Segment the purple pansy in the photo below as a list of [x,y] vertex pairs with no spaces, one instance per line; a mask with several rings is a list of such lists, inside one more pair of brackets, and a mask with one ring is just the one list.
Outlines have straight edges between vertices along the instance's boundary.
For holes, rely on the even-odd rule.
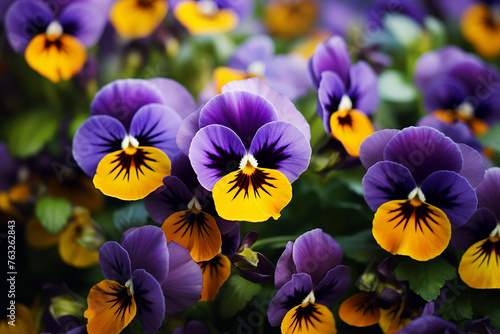
[[471,185],[479,183],[484,173],[484,165],[478,152],[464,144],[457,144],[435,129],[428,127],[411,127],[400,131],[387,129],[377,132],[364,141],[360,149],[360,160],[368,170],[363,179],[364,197],[370,208],[376,212],[373,223],[373,234],[378,243],[385,249],[393,254],[408,255],[417,260],[427,260],[440,254],[447,246],[451,236],[451,228],[457,228],[465,223],[476,209],[477,201],[475,192]]
[[[295,242],[288,242],[285,250],[278,261],[275,274],[275,287],[279,290],[272,300],[268,309],[268,316],[271,326],[281,326],[283,332],[290,330],[293,324],[293,317],[299,326],[308,323],[321,327],[325,326],[328,331],[334,332],[334,323],[330,321],[331,314],[327,307],[337,300],[349,285],[350,271],[348,267],[340,264],[342,257],[342,252],[340,247],[334,239],[320,229],[315,229],[299,236]],[[301,318],[298,313],[303,314]]]
[[189,321],[185,327],[180,327],[174,330],[173,334],[209,334],[209,332],[205,325],[201,322],[200,321],[192,320],[193,321]]

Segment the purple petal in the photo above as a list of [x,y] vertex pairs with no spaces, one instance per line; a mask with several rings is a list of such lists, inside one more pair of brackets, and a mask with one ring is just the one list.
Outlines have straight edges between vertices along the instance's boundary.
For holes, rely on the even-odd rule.
[[155,78],[147,80],[148,82],[154,85],[161,94],[163,99],[163,104],[172,109],[181,116],[182,119],[184,119],[198,108],[192,96],[186,88],[175,80],[164,78]]
[[380,1],[377,1],[371,8],[366,11],[367,14],[366,21],[371,23],[373,29],[373,25],[383,27],[388,15],[403,15],[407,17],[412,19],[421,25],[424,23],[425,12],[422,7],[418,3],[408,2],[394,2],[391,0],[384,0]]
[[129,133],[138,140],[140,146],[151,146],[159,149],[166,153],[169,157],[173,157],[179,150],[176,141],[176,136],[179,128],[182,121],[179,115],[169,107],[159,104],[149,104],[140,108],[135,114],[132,119]]
[[82,325],[72,329],[65,334],[87,334],[87,329],[86,325]]
[[384,150],[387,144],[394,136],[400,132],[400,130],[392,129],[386,129],[375,132],[364,140],[360,146],[360,152],[359,156],[362,163],[364,167],[368,169],[376,163],[384,160],[383,155]]
[[314,290],[315,297],[317,303],[324,305],[328,307],[341,297],[350,284],[350,269],[346,266],[342,265],[338,265],[338,266],[328,271],[326,275],[319,283]]
[[332,237],[325,233],[320,229],[314,229],[299,236],[294,243],[292,256],[298,272],[301,273],[306,273],[310,275],[312,280],[313,286],[316,286],[325,276],[328,271],[340,264],[342,257],[342,250],[338,244]]
[[432,112],[438,110],[455,110],[460,104],[464,102],[467,95],[465,88],[459,81],[450,76],[443,76],[434,80],[424,88],[425,105],[428,112]]
[[350,72],[350,85],[347,93],[351,100],[355,101],[353,108],[363,112],[368,115],[372,115],[379,105],[378,84],[377,76],[371,67],[366,63],[361,61],[351,67]]
[[387,160],[399,163],[408,168],[418,186],[428,175],[439,170],[449,170],[457,173],[461,171],[463,162],[462,157],[457,145],[452,140],[433,128],[427,127],[410,127],[404,129],[390,140],[384,151],[384,160]]
[[145,198],[145,206],[152,219],[157,223],[161,224],[171,215],[177,212],[189,209],[187,206],[194,196],[187,188],[184,183],[174,176],[168,176],[163,179],[163,186],[160,187]]
[[283,285],[291,280],[293,274],[297,273],[297,270],[292,258],[293,248],[294,243],[289,240],[284,251],[280,257],[277,262],[275,274],[275,281],[274,281],[276,289],[280,289]]
[[171,241],[168,246],[170,257],[169,262],[170,270],[166,280],[162,285],[163,293],[165,297],[166,307],[166,314],[173,314],[187,309],[196,304],[201,297],[201,293],[203,286],[203,278],[200,266],[191,258],[189,251],[175,242]]
[[236,69],[240,70],[247,71],[249,65],[256,61],[265,61],[269,59],[273,56],[274,52],[274,42],[269,36],[265,35],[259,35],[250,38],[241,44],[234,52],[230,60],[228,61],[227,66]]
[[245,91],[256,94],[263,97],[271,103],[275,107],[279,120],[285,121],[293,124],[302,131],[308,140],[310,140],[311,134],[309,125],[302,114],[297,109],[293,103],[283,94],[279,92],[269,84],[257,78],[253,78],[249,79],[230,82],[221,88],[223,93],[230,91]]
[[125,127],[128,131],[133,115],[142,107],[151,103],[163,103],[163,99],[160,93],[154,85],[145,80],[137,79],[125,79],[112,82],[103,87],[95,96],[91,104],[91,115],[98,115],[102,114],[111,116],[119,120]]
[[194,112],[187,116],[183,121],[179,129],[176,140],[178,146],[185,155],[189,155],[189,150],[192,140],[200,128],[199,125],[199,120],[201,107]]
[[477,208],[477,198],[474,190],[465,178],[453,172],[447,171],[439,171],[432,174],[422,182],[421,189],[426,198],[426,202],[443,210],[454,229],[462,225],[470,218]]
[[269,123],[261,127],[257,132],[251,144],[249,152],[257,161],[258,167],[278,170],[284,174],[290,183],[293,183],[308,167],[312,151],[309,142],[300,130],[292,124],[285,122],[279,121]]
[[240,139],[235,132],[225,126],[217,125],[210,125],[203,128],[197,133],[192,142],[189,155],[193,168],[198,176],[199,183],[208,190],[211,190],[217,181],[223,176],[238,169],[240,161],[246,153],[246,151]]
[[426,303],[422,312],[421,316],[429,316],[434,314],[435,308],[435,304],[433,301],[429,301],[431,302]]
[[132,232],[123,240],[122,245],[124,249],[128,251],[130,258],[132,270],[143,269],[149,273],[160,283],[164,282],[169,272],[169,253],[167,247],[165,236],[161,228],[154,226],[143,226]]
[[154,277],[143,269],[138,269],[133,272],[132,278],[134,293],[134,297],[137,307],[137,311],[136,315],[143,327],[144,332],[149,333],[156,333],[162,324],[165,313],[165,299],[160,285]]
[[248,147],[257,130],[262,126],[267,123],[278,120],[278,116],[274,107],[263,97],[248,92],[240,91],[225,92],[212,98],[202,109],[200,115],[199,124],[200,128],[215,124],[226,126],[235,132],[243,142]]
[[463,144],[457,144],[462,154],[463,162],[463,167],[460,173],[460,175],[466,178],[472,187],[476,187],[480,183],[484,176],[485,169],[482,157],[475,149],[467,145]]
[[174,330],[173,334],[209,334],[209,332],[205,325],[201,322],[200,321],[192,320],[193,321],[189,321],[185,327],[180,327]]
[[401,330],[395,334],[419,334],[423,333],[430,334],[463,334],[456,325],[437,316],[427,316],[418,318],[412,321]]
[[327,71],[322,74],[318,92],[318,115],[322,118],[325,131],[329,134],[331,133],[330,122],[330,118],[333,113],[337,111],[341,100],[344,94],[346,93],[345,86],[340,77],[335,72]]
[[450,68],[446,73],[459,81],[464,85],[468,95],[477,98],[484,98],[484,94],[487,94],[490,89],[494,90],[499,83],[500,79],[497,72],[485,66],[485,64],[477,58],[473,58],[459,63]]
[[97,167],[102,158],[108,154],[122,149],[121,144],[126,135],[126,131],[122,124],[117,120],[107,115],[93,116],[86,120],[77,130],[73,139],[73,156],[81,169],[91,177],[95,175]]
[[40,33],[44,33],[47,27],[54,19],[53,13],[50,10],[43,2],[39,1],[22,0],[14,3],[10,6],[5,15],[5,31],[11,46],[16,52],[21,53],[25,50],[32,38]]
[[227,233],[222,235],[222,240],[221,253],[225,255],[226,255],[230,260],[233,255],[235,255],[237,250],[240,243],[240,229],[239,224],[235,224],[232,230],[231,231]]
[[103,31],[108,18],[107,13],[100,6],[83,2],[71,2],[62,11],[59,17],[59,21],[63,28],[64,33],[70,34],[80,40],[87,47],[94,45],[99,39]]
[[483,179],[480,184],[476,187],[476,191],[478,199],[478,206],[479,208],[483,207],[488,209],[494,214],[497,219],[500,219],[500,207],[498,204],[498,200],[500,197],[500,168],[496,167],[487,170]]
[[350,57],[344,40],[338,36],[334,36],[317,45],[313,55],[309,60],[309,68],[311,77],[314,85],[318,89],[322,73],[326,71],[332,71],[338,74],[345,86],[349,87],[349,71],[351,64]]
[[[225,234],[230,232],[234,227],[237,223],[238,222],[233,221],[229,221],[219,217],[215,215],[216,211],[215,211],[215,205],[213,210],[215,212],[212,215],[216,221],[217,224],[220,232],[221,234]],[[208,211],[207,209],[204,210]]]
[[172,160],[171,175],[175,176],[181,180],[192,193],[195,192],[199,185],[196,174],[193,169],[190,161],[187,155],[182,152],[178,152]]
[[258,237],[258,232],[253,230],[251,230],[247,232],[247,233],[243,238],[238,249],[238,252],[242,252],[244,249],[245,248],[249,248],[257,241]]
[[496,219],[493,213],[489,209],[483,208],[479,208],[464,225],[454,230],[453,229],[451,241],[452,245],[455,249],[461,249],[465,250],[477,242],[487,238],[497,225]]
[[380,205],[392,200],[398,200],[407,199],[409,194],[416,186],[415,182],[407,168],[399,164],[387,161],[381,161],[369,168],[362,180],[365,200],[372,211],[376,211]]
[[313,288],[311,277],[304,273],[299,273],[293,275],[291,280],[282,286],[271,301],[267,313],[269,321],[272,326],[279,326],[286,313],[294,307],[300,305],[305,298],[309,295]]
[[266,67],[265,76],[270,85],[272,86],[291,100],[295,100],[307,94],[311,88],[311,84],[307,69],[307,64],[303,58],[297,55],[279,55],[267,61],[265,65]]
[[130,228],[129,228],[123,232],[120,240],[120,244],[123,244],[123,242],[126,238],[127,237],[134,231],[140,228],[138,227],[132,227]]
[[128,252],[115,241],[108,241],[99,250],[99,261],[103,275],[105,279],[112,280],[123,284],[132,277],[131,263]]

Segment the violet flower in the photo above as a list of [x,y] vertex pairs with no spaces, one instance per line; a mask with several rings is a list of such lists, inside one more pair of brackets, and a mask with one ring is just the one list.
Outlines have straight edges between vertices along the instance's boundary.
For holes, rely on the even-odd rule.
[[193,321],[189,321],[185,327],[180,327],[174,330],[173,334],[209,334],[209,332],[205,325],[201,322],[200,321],[192,320]]

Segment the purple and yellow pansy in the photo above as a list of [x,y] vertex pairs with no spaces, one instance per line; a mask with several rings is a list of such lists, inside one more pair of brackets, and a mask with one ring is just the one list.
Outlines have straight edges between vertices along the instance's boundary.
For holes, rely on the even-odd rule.
[[126,38],[142,38],[151,35],[154,31],[161,23],[166,16],[169,8],[169,0],[118,0],[113,3],[110,12],[110,21],[119,35]]
[[416,260],[425,261],[440,255],[449,244],[452,230],[461,226],[471,217],[477,207],[477,198],[473,187],[480,182],[484,174],[484,167],[482,158],[476,150],[464,144],[457,144],[433,128],[427,127],[409,127],[400,131],[388,129],[376,132],[364,141],[360,149],[360,158],[362,163],[368,170],[363,178],[364,198],[371,209],[376,212],[373,221],[373,236],[380,246],[392,254],[407,255]]
[[[107,20],[104,4],[90,0],[79,0],[69,3],[61,8],[60,4],[52,6],[41,0],[21,0],[13,3],[8,9],[5,19],[5,28],[8,39],[13,49],[19,53],[23,53],[29,66],[53,82],[57,83],[61,80],[68,80],[81,71],[88,57],[86,49],[96,43],[100,36]],[[59,8],[58,13],[54,12],[53,8]]]
[[171,164],[170,160],[179,150],[175,141],[182,119],[196,108],[195,102],[185,88],[173,80],[160,78],[146,80],[132,79],[118,80],[103,87],[96,95],[91,105],[91,116],[78,128],[73,141],[73,156],[83,171],[93,178],[94,185],[106,195],[126,200],[134,200],[143,198],[162,185],[163,178],[170,174]]
[[475,49],[480,55],[486,58],[494,58],[500,56],[500,1],[496,0],[481,0],[470,5],[463,14],[461,20],[461,29],[464,37]]
[[378,105],[377,75],[366,63],[361,61],[351,67],[351,59],[344,40],[340,37],[333,36],[318,45],[309,61],[309,72],[314,85],[318,90],[318,107],[317,111],[322,120],[326,132],[341,142],[348,154],[355,157],[359,156],[359,147],[363,140],[375,131],[370,117],[375,111]]
[[256,78],[230,82],[222,88],[222,94],[214,97],[196,112],[186,118],[179,131],[177,142],[182,151],[188,154],[193,168],[201,185],[212,193],[216,209],[221,218],[229,220],[244,220],[252,222],[261,222],[270,218],[279,219],[280,212],[289,202],[292,196],[291,185],[308,166],[311,154],[309,126],[302,115],[295,107],[290,100],[260,79]]

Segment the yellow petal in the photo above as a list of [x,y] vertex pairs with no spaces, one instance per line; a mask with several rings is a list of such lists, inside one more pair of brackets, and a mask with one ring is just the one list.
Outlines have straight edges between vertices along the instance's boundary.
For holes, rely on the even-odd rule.
[[222,244],[221,235],[216,222],[214,218],[210,215],[201,211],[196,213],[190,210],[185,210],[173,214],[167,218],[163,224],[162,229],[168,241],[174,241],[189,250],[192,258],[195,262],[206,261],[211,259],[219,253]]
[[162,181],[164,177],[170,174],[171,164],[167,155],[162,151],[153,147],[139,147],[131,153],[129,150],[121,150],[108,154],[99,162],[96,173],[93,180],[95,187],[99,189],[106,195],[118,198],[124,200],[135,200],[143,198],[163,184]]
[[50,178],[46,182],[46,184],[49,189],[50,194],[54,197],[64,198],[70,201],[73,206],[85,207],[91,211],[99,211],[104,206],[105,198],[101,192],[95,188],[91,179],[86,176],[65,176],[62,180],[55,176]]
[[461,29],[465,39],[472,44],[480,55],[486,58],[493,58],[500,55],[500,24],[493,19],[491,7],[483,3],[479,3],[469,6],[461,18]]
[[26,240],[29,246],[35,249],[43,250],[55,246],[58,242],[60,238],[60,234],[52,234],[47,231],[42,225],[39,219],[33,217],[29,219],[26,226],[25,235]]
[[484,239],[471,246],[464,254],[461,260],[458,271],[462,280],[470,287],[478,289],[500,289],[500,238],[497,236],[490,238]]
[[401,303],[395,304],[387,309],[380,309],[380,316],[379,325],[384,333],[395,333],[394,329],[402,327],[401,319],[401,315],[403,311],[405,303],[404,302],[404,296]]
[[43,33],[35,36],[28,45],[25,51],[25,57],[28,64],[35,70],[56,84],[61,79],[68,80],[80,71],[84,65],[87,58],[86,50],[84,45],[79,40],[72,36],[64,34],[56,40],[50,39]]
[[201,301],[210,301],[214,300],[216,295],[223,284],[229,277],[231,270],[231,264],[229,259],[224,255],[220,253],[210,260],[198,263],[202,271],[203,279],[203,285]]
[[362,112],[355,110],[339,110],[331,115],[330,120],[332,135],[342,143],[348,154],[355,157],[359,156],[359,148],[362,142],[375,131],[369,118]]
[[277,220],[280,216],[280,212],[290,201],[292,197],[292,188],[285,175],[276,170],[261,168],[256,168],[247,165],[242,169],[238,170],[227,175],[220,179],[215,185],[213,189],[213,196],[217,212],[220,217],[229,220],[242,220],[252,222],[259,222],[264,221],[272,217]]
[[6,305],[6,309],[7,308],[15,307],[15,314],[10,318],[11,310],[7,309],[6,312],[7,318],[1,319],[0,322],[0,333],[5,334],[34,334],[36,333],[35,329],[34,318],[30,311],[28,307],[21,303],[17,302],[12,307],[11,304]]
[[316,1],[306,0],[291,1],[275,0],[267,3],[264,12],[264,22],[270,34],[285,37],[296,37],[305,34],[314,26],[318,13],[318,5]]
[[333,334],[337,333],[334,318],[330,310],[326,306],[319,304],[309,302],[297,306],[291,309],[285,316],[281,324],[281,330],[282,334]]
[[451,226],[447,217],[443,211],[438,208],[423,202],[412,200],[397,200],[390,201],[380,206],[375,214],[372,231],[375,239],[382,248],[393,254],[407,255],[418,261],[425,261],[433,258],[441,254],[447,246],[451,237]]
[[152,34],[154,30],[158,27],[165,17],[168,11],[168,2],[165,0],[118,0],[113,5],[110,12],[110,20],[116,30],[121,36],[129,38],[140,38],[148,36]]
[[238,81],[250,78],[251,76],[248,75],[247,72],[233,69],[228,67],[217,67],[214,71],[214,81],[218,95],[221,93],[221,88],[229,82],[234,81]]
[[87,298],[88,308],[84,313],[84,317],[88,319],[87,330],[89,334],[118,334],[130,323],[135,316],[137,310],[135,301],[128,288],[114,281],[108,280],[104,280],[93,286],[90,291]]
[[365,327],[373,325],[379,321],[380,315],[380,311],[377,305],[377,296],[372,292],[360,292],[345,300],[341,305],[339,309],[339,316],[343,321],[352,326],[361,327]]
[[195,35],[219,33],[228,32],[234,29],[237,25],[239,20],[237,14],[233,11],[229,9],[217,9],[216,12],[208,14],[200,11],[199,3],[195,1],[184,1],[175,6],[174,15],[177,19],[191,34]]

